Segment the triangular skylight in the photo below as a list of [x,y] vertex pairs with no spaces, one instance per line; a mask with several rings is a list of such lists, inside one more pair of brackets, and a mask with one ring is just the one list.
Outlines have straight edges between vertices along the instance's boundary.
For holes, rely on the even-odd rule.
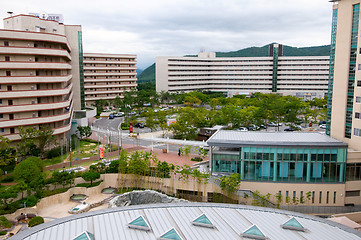
[[73,239],[74,240],[95,240],[94,235],[90,233],[87,231],[86,231],[82,233]]
[[149,231],[151,230],[150,226],[147,222],[145,218],[143,216],[139,216],[139,217],[130,222],[128,225],[129,228],[139,229],[142,230]]
[[267,239],[265,235],[264,235],[256,225],[254,225],[252,226],[246,230],[240,235],[243,237],[245,237],[253,239]]
[[182,240],[182,239],[178,233],[173,227],[172,229],[171,229],[162,235],[160,236],[159,240]]
[[192,223],[193,225],[200,226],[204,227],[215,228],[215,227],[205,214],[202,214],[202,215],[195,219]]
[[306,231],[306,229],[293,217],[290,219],[282,225],[281,226],[282,228],[287,229],[301,231]]

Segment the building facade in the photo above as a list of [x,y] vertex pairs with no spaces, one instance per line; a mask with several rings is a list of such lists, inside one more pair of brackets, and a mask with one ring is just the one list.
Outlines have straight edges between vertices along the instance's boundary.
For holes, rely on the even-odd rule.
[[124,93],[126,91],[136,90],[137,82],[136,63],[136,55],[120,54],[108,54],[88,53],[84,53],[84,77],[85,101],[88,106],[94,104],[96,100],[105,99],[105,100],[114,99],[118,96],[123,99]]
[[332,27],[331,40],[330,68],[327,113],[327,126],[326,133],[332,137],[349,144],[346,171],[346,187],[355,198],[360,199],[361,181],[361,85],[361,67],[360,50],[361,46],[359,37],[360,35],[360,8],[361,0],[342,0],[340,1],[333,1]]
[[302,57],[282,56],[282,45],[276,44],[272,44],[270,48],[269,56],[263,57],[239,57],[235,58],[231,57],[216,57],[216,54],[208,52],[199,53],[197,57],[156,57],[156,90],[173,92],[206,91],[223,92],[230,96],[241,94],[248,94],[256,92],[267,93],[278,93],[284,95],[291,95],[307,99],[311,99],[315,97],[324,97],[328,90],[329,56],[304,56]]
[[36,16],[24,15],[18,15],[4,19],[4,29],[0,30],[0,60],[1,64],[0,71],[0,134],[12,140],[19,140],[19,126],[37,128],[44,127],[54,130],[54,135],[59,136],[59,140],[65,140],[65,133],[70,130],[73,110],[81,110],[84,106],[84,99],[81,93],[82,79],[83,75],[81,70],[82,58],[82,31],[80,25],[65,25],[54,21],[42,19]]
[[361,205],[360,199],[353,198],[353,188],[347,188],[346,166],[347,160],[347,144],[343,142],[320,133],[310,132],[245,132],[221,130],[214,134],[207,142],[211,149],[211,172],[216,175],[239,173],[242,180],[242,189],[250,189],[265,194],[269,193],[273,195],[277,193],[281,194],[285,203],[288,199],[306,199],[306,193],[310,193],[309,200],[312,205],[327,206],[344,206],[344,204],[350,204]]

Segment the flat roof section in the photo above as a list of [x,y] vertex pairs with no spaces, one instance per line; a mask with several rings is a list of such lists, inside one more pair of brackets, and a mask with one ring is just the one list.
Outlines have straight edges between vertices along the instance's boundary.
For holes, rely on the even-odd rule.
[[251,131],[247,132],[243,132],[232,130],[220,130],[213,135],[207,142],[210,146],[238,147],[243,146],[288,146],[311,147],[347,147],[348,144],[323,134],[315,132],[255,132]]

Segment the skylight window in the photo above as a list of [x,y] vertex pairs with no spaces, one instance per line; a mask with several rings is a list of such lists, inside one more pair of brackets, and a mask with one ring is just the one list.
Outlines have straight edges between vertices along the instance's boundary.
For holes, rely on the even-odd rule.
[[149,231],[151,230],[150,226],[146,220],[143,216],[139,216],[139,217],[130,222],[128,225],[129,228],[137,229],[142,230]]
[[252,226],[243,232],[241,235],[243,237],[254,239],[261,239],[259,240],[267,239],[267,238],[260,230],[256,225],[254,225]]
[[167,232],[160,236],[159,240],[183,240],[178,233],[173,227],[172,229],[171,229]]
[[202,214],[202,215],[195,219],[192,223],[193,225],[198,226],[211,228],[215,228],[215,227],[205,214]]
[[74,240],[95,240],[94,235],[90,233],[87,231],[86,231],[82,233],[73,239]]
[[306,231],[306,229],[293,217],[290,219],[282,225],[281,226],[282,228],[287,229],[299,231]]

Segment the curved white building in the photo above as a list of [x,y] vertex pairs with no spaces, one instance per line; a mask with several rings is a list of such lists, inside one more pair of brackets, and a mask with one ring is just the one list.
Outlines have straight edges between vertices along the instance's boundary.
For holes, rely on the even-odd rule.
[[81,81],[82,73],[79,69],[82,60],[81,25],[69,26],[53,21],[45,20],[34,16],[24,15],[19,15],[3,19],[5,29],[0,30],[0,134],[12,140],[20,140],[18,127],[33,127],[39,130],[40,126],[53,128],[55,135],[59,135],[60,139],[64,138],[64,134],[71,129],[72,110],[82,108],[81,94],[74,94],[74,92],[81,93]]
[[283,95],[291,95],[307,99],[311,99],[315,97],[324,97],[327,92],[328,86],[329,62],[329,56],[282,56],[282,49],[281,45],[275,44],[270,46],[270,52],[269,56],[261,57],[216,57],[216,53],[208,52],[199,53],[197,57],[156,57],[156,91],[183,92],[196,91],[200,90],[207,91],[222,92],[226,93],[230,96],[241,94],[248,94],[256,92],[267,93],[279,93]]

